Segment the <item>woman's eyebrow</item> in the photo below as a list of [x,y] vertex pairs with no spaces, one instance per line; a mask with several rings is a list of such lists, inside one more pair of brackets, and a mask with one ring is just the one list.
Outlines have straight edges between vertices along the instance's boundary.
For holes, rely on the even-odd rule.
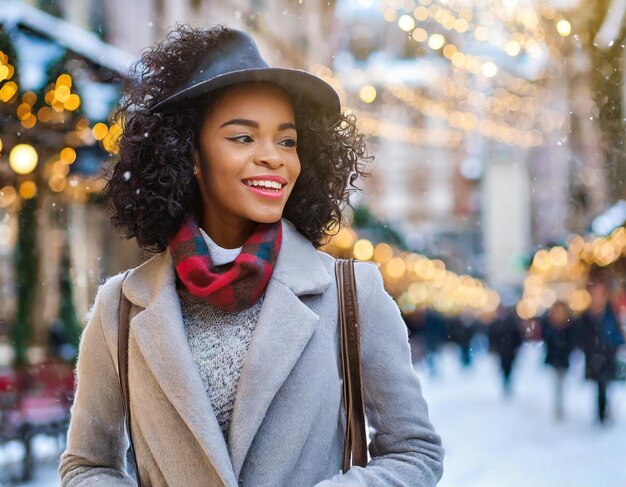
[[[258,122],[253,120],[245,119],[232,119],[225,122],[219,127],[222,128],[231,125],[240,125],[258,129],[261,127]],[[279,131],[290,129],[296,130],[296,125],[292,122],[284,122],[279,125],[278,128]]]
[[220,127],[221,128],[230,125],[241,125],[259,129],[259,123],[253,120],[243,119],[232,119],[228,121],[223,123]]

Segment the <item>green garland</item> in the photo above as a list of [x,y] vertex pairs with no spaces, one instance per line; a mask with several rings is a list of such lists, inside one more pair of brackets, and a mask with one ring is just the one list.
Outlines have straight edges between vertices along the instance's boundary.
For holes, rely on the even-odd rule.
[[15,271],[17,298],[17,308],[12,330],[12,338],[15,352],[14,361],[15,366],[23,366],[28,364],[27,351],[34,326],[34,313],[37,290],[38,273],[37,221],[36,217],[37,199],[25,200],[19,214],[19,228],[18,237],[14,253]]
[[59,320],[63,326],[63,333],[65,342],[73,347],[76,352],[72,358],[72,362],[75,363],[78,349],[81,331],[82,330],[77,317],[73,299],[73,286],[70,273],[71,268],[69,242],[67,240],[63,252],[59,277],[59,291],[60,295],[59,316]]

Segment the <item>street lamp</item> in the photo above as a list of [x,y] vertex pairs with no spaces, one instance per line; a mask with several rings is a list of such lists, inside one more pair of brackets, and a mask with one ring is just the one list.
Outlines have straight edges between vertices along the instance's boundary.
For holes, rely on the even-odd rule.
[[31,173],[37,165],[38,159],[38,155],[35,149],[30,144],[17,144],[11,151],[9,157],[9,163],[12,169],[17,173],[23,175]]

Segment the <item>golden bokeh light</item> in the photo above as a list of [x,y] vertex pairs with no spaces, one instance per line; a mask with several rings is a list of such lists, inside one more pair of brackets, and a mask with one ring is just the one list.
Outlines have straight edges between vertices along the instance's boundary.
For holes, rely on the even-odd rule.
[[17,199],[17,192],[14,187],[8,185],[0,189],[0,208],[7,208],[13,205]]
[[554,265],[562,267],[567,265],[568,259],[568,255],[567,251],[564,247],[558,246],[554,246],[556,247],[551,248],[549,252],[551,258]]
[[457,47],[451,44],[447,44],[443,49],[443,53],[446,58],[451,59],[453,56],[457,51]]
[[428,44],[431,49],[436,50],[437,50],[443,47],[446,41],[445,37],[443,35],[436,33],[438,34],[433,34],[429,37]]
[[119,149],[119,139],[122,134],[122,127],[118,123],[114,123],[110,126],[106,135],[102,141],[103,146],[108,152],[113,153],[117,153]]
[[61,86],[65,86],[69,88],[72,86],[72,79],[70,75],[66,73],[62,73],[64,74],[59,75],[56,81],[56,84],[57,88]]
[[48,107],[44,106],[39,109],[37,113],[37,116],[40,121],[46,123],[52,120],[52,110]]
[[396,21],[397,17],[397,13],[395,9],[393,8],[387,8],[384,12],[383,16],[386,21],[388,22],[392,22]]
[[60,154],[61,160],[68,164],[72,164],[76,159],[76,152],[73,148],[69,147],[65,147],[61,152]]
[[580,289],[573,292],[568,299],[568,303],[571,309],[576,312],[581,312],[585,310],[590,304],[591,300],[589,293],[584,289]]
[[9,155],[9,163],[11,167],[16,173],[24,175],[32,172],[38,164],[38,155],[35,148],[28,144],[19,144],[14,146]]
[[381,243],[375,246],[373,257],[374,260],[379,263],[385,263],[393,258],[393,249],[389,244],[385,243]]
[[530,319],[536,315],[537,311],[537,307],[535,303],[531,301],[526,299],[521,299],[516,305],[516,311],[520,318],[525,319]]
[[22,96],[22,102],[28,104],[32,106],[36,103],[37,97],[35,93],[31,91],[26,91]]
[[52,90],[47,91],[44,97],[45,102],[49,104],[50,106],[55,100],[55,91],[54,89],[50,89]]
[[29,129],[35,126],[36,122],[37,122],[37,118],[34,114],[30,113],[28,113],[21,119],[21,123],[24,128]]
[[354,258],[365,261],[370,260],[373,256],[374,252],[374,248],[372,244],[369,240],[365,239],[361,239],[356,241],[354,245],[353,252]]
[[385,270],[388,276],[392,279],[398,279],[403,277],[406,271],[406,265],[404,261],[401,257],[395,257],[388,261],[385,267]]
[[54,92],[54,96],[56,100],[63,103],[67,101],[69,98],[71,93],[70,90],[69,86],[65,85],[61,85],[56,88]]
[[340,250],[346,250],[351,249],[356,239],[356,234],[351,228],[347,227],[343,227],[332,239],[333,244],[337,246]]
[[566,37],[570,35],[571,31],[571,25],[567,20],[563,19],[557,22],[556,27],[557,31],[561,36]]
[[24,199],[30,199],[34,198],[37,194],[37,188],[36,184],[32,181],[28,180],[21,183],[19,187],[19,195]]
[[485,63],[481,66],[481,71],[483,75],[487,78],[491,78],[497,75],[498,72],[498,68],[496,64],[490,61]]
[[64,177],[68,175],[70,170],[69,166],[63,161],[62,160],[58,160],[51,164],[51,172],[55,175]]
[[454,22],[454,30],[458,32],[459,33],[463,33],[467,31],[469,27],[469,26],[468,22],[464,19],[460,18],[461,19],[456,19]]
[[361,87],[359,91],[359,96],[362,101],[369,104],[373,102],[376,98],[377,94],[376,88],[370,85],[366,85]]
[[77,94],[73,93],[75,94],[70,94],[68,98],[64,103],[64,108],[67,110],[72,111],[77,110],[81,103],[80,97]]
[[10,102],[17,92],[17,84],[12,81],[11,81],[5,83],[0,90],[0,99],[4,102]]
[[31,113],[31,106],[27,103],[22,103],[17,107],[16,111],[16,115],[21,119],[28,114]]
[[416,28],[412,33],[412,38],[416,41],[422,43],[420,42],[425,42],[428,38],[428,34],[426,30],[422,28]]
[[54,174],[50,179],[48,183],[50,188],[53,192],[60,192],[64,190],[66,186],[66,179],[63,175]]
[[416,7],[414,11],[413,12],[415,19],[419,21],[423,21],[427,20],[429,15],[428,10],[425,6],[421,5],[421,6]]
[[412,31],[415,27],[415,22],[413,18],[409,15],[405,15],[407,14],[401,16],[398,20],[398,24],[400,28],[401,29],[406,32],[408,32]]
[[92,133],[95,139],[99,141],[104,139],[108,132],[108,127],[105,123],[99,122],[94,125],[92,129]]
[[521,47],[519,43],[515,40],[509,40],[505,45],[505,51],[509,56],[513,57],[518,55],[521,51]]

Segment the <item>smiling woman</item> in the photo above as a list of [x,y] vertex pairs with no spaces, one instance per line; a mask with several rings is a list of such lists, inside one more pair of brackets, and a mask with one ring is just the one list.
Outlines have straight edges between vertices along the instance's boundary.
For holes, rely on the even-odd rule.
[[[135,237],[142,248],[157,253],[165,250],[170,239],[190,212],[201,214],[203,201],[195,172],[200,130],[223,94],[243,82],[249,87],[262,81],[267,77],[288,96],[294,111],[290,121],[295,123],[297,131],[307,134],[297,140],[297,153],[303,168],[286,203],[283,216],[291,221],[302,234],[318,248],[329,227],[335,231],[355,182],[367,172],[368,155],[363,136],[358,130],[354,116],[341,114],[337,94],[323,81],[305,72],[283,68],[270,68],[246,46],[247,55],[240,58],[241,67],[234,73],[223,73],[202,82],[203,77],[217,74],[215,66],[223,66],[219,58],[224,52],[213,48],[223,43],[227,30],[220,28],[197,30],[184,25],[169,34],[168,38],[144,54],[135,76],[127,85],[125,102],[116,117],[124,126],[124,134],[120,141],[119,157],[112,169],[109,183],[105,191],[112,210],[112,221],[125,238]],[[242,72],[248,73],[249,79],[242,79]],[[227,120],[239,118],[231,114]],[[207,53],[203,60],[200,53]]]
[[[338,94],[322,80],[303,71],[268,67],[248,34],[221,26],[196,30],[182,25],[160,44],[145,53],[118,117],[125,124],[118,157],[106,189],[113,220],[124,237],[135,237],[140,246],[157,254],[143,265],[108,280],[98,292],[91,317],[82,336],[77,367],[77,392],[60,472],[63,486],[262,486],[405,485],[434,486],[441,476],[443,451],[412,368],[406,328],[395,303],[385,291],[378,268],[368,263],[354,265],[359,320],[363,402],[370,426],[370,461],[348,469],[344,459],[347,417],[342,404],[344,390],[335,259],[317,250],[325,233],[341,222],[341,212],[370,159],[354,118],[341,114]],[[126,473],[126,426],[130,434],[137,481]],[[130,401],[120,398],[120,380]]]
[[198,134],[198,149],[193,153],[199,172],[197,176],[203,202],[202,209],[201,225],[218,245],[229,248],[239,247],[252,232],[258,223],[273,223],[281,219],[285,206],[301,171],[301,165],[297,151],[297,135],[293,105],[287,93],[275,85],[267,83],[243,83],[224,89],[218,94],[213,96],[213,102],[203,121]]

